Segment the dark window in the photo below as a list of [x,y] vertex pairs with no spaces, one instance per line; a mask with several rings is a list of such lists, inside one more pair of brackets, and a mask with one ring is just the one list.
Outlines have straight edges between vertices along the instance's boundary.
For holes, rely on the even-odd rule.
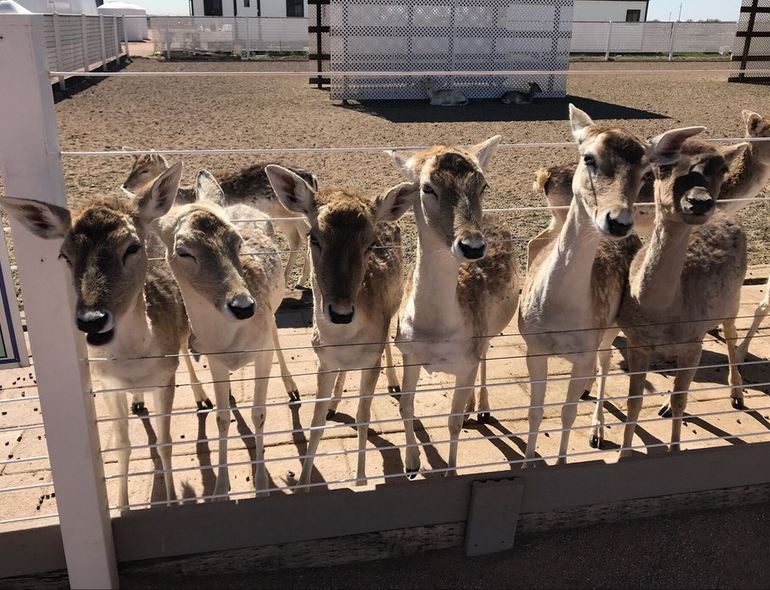
[[626,22],[640,22],[641,18],[641,10],[627,10],[626,17]]
[[286,0],[286,17],[304,17],[304,0]]
[[250,0],[243,0],[243,4],[244,8],[249,8],[250,6]]
[[204,16],[223,16],[222,4],[222,0],[204,0]]

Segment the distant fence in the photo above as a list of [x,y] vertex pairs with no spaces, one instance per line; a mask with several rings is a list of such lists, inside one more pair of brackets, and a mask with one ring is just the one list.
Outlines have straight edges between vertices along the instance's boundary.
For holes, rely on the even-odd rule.
[[276,17],[176,17],[155,16],[147,18],[150,38],[155,43],[155,52],[168,52],[176,50],[238,53],[250,51],[255,52],[308,51],[308,22],[306,18]]
[[574,22],[571,53],[603,53],[607,56],[619,53],[663,54],[684,53],[730,53],[735,39],[737,23],[648,22],[644,23],[582,22]]
[[[99,67],[106,69],[108,63],[118,60],[128,53],[124,27],[124,17],[116,16],[96,16],[65,14],[47,14],[45,18],[45,32],[46,54],[49,69],[53,71],[73,71],[77,70],[90,71]],[[65,84],[63,79],[58,79],[60,85],[63,89]]]
[[730,82],[738,82],[770,84],[770,78],[767,74],[770,66],[770,0],[743,0],[732,55],[733,67],[740,73],[730,78]]

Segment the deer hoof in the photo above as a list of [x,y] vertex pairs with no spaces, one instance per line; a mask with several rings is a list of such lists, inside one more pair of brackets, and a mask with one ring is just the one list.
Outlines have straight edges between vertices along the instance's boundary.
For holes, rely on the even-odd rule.
[[293,390],[289,392],[288,393],[289,399],[291,403],[298,403],[300,400],[300,394],[298,390]]
[[731,404],[734,409],[739,410],[745,410],[746,408],[745,404],[743,399],[733,398],[731,398]]
[[419,472],[419,468],[406,468],[405,472],[407,479],[411,481],[415,480]]
[[146,413],[147,411],[144,402],[133,402],[131,405],[131,410],[133,414],[138,416]]
[[590,399],[591,392],[589,391],[591,390],[585,390],[581,396],[580,399],[583,401]]
[[336,414],[337,413],[336,410],[329,409],[327,412],[326,416],[326,420],[331,420]]
[[594,449],[600,449],[602,444],[602,440],[597,436],[593,434],[590,438],[589,442],[589,446]]
[[672,413],[671,407],[669,403],[666,403],[659,409],[658,414],[660,417],[667,418],[671,418],[673,414]]
[[479,412],[477,415],[477,419],[480,424],[487,424],[491,422],[491,413],[489,412]]
[[391,394],[397,394],[401,392],[401,389],[399,385],[389,385],[388,388],[388,392]]
[[213,404],[207,397],[206,399],[197,401],[196,403],[197,407],[197,414],[206,414],[213,410]]

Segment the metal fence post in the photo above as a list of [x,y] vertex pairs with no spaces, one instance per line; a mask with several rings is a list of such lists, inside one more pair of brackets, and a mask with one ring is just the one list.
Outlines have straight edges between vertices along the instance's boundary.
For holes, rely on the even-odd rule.
[[[54,12],[52,16],[57,62],[57,66],[60,71],[65,71],[62,52],[61,41],[60,18],[58,13]],[[59,79],[59,87],[62,91],[66,90],[65,76],[61,76]]]
[[81,17],[82,52],[83,60],[83,67],[85,72],[88,72],[90,69],[90,63],[88,53],[88,46],[87,23],[87,17],[84,13]]
[[170,23],[170,17],[166,16],[165,18],[166,40],[166,59],[169,60],[171,59],[171,46]]
[[613,21],[608,21],[607,43],[605,61],[609,61],[610,57],[612,37]]
[[251,16],[246,16],[246,49],[247,55],[246,53],[247,60],[250,59],[251,47],[250,24],[251,20]]
[[120,46],[118,26],[118,19],[117,15],[113,15],[113,29],[114,37],[115,55],[115,59],[116,65],[120,65],[120,57],[121,53],[120,50]]
[[671,25],[670,40],[668,60],[671,61],[673,60],[674,48],[676,29],[676,23],[672,21]]
[[[35,237],[12,220],[11,226],[36,374],[50,462],[55,487],[62,539],[72,588],[117,588],[117,570],[98,435],[85,346],[81,335],[76,334],[72,314],[72,290],[66,270],[57,259],[59,244]],[[60,161],[55,112],[46,63],[45,15],[2,15],[0,19],[0,70],[13,75],[13,83],[0,85],[0,168],[6,195],[32,198],[66,207],[65,185]]]
[[130,57],[129,50],[129,45],[127,29],[126,24],[126,17],[124,14],[121,18],[121,22],[123,30],[123,37],[125,53],[125,57],[126,59]]
[[102,68],[103,72],[107,70],[107,58],[105,37],[104,20],[104,15],[99,15],[100,38],[101,48]]

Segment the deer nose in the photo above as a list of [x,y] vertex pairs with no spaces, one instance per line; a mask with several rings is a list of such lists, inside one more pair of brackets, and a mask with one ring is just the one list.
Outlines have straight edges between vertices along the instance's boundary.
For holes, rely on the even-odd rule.
[[477,260],[482,258],[486,255],[487,245],[485,238],[481,233],[474,233],[461,237],[457,242],[457,248],[464,258],[468,260]]
[[704,188],[697,188],[688,192],[683,200],[682,206],[684,213],[699,216],[707,215],[714,209],[715,203],[709,192]]
[[79,330],[88,334],[99,333],[107,330],[112,323],[111,313],[108,311],[105,312],[96,310],[77,311],[76,318],[76,325]]
[[329,316],[332,323],[339,324],[348,324],[352,322],[355,314],[355,306],[351,305],[347,306],[336,306],[336,307],[329,303],[328,308]]
[[628,219],[622,213],[615,218],[612,213],[608,213],[606,217],[607,227],[608,232],[613,236],[623,238],[630,234],[633,228],[633,219],[629,214]]
[[240,320],[247,319],[253,316],[255,312],[255,301],[249,294],[239,294],[229,301],[228,300],[227,307],[236,319]]

